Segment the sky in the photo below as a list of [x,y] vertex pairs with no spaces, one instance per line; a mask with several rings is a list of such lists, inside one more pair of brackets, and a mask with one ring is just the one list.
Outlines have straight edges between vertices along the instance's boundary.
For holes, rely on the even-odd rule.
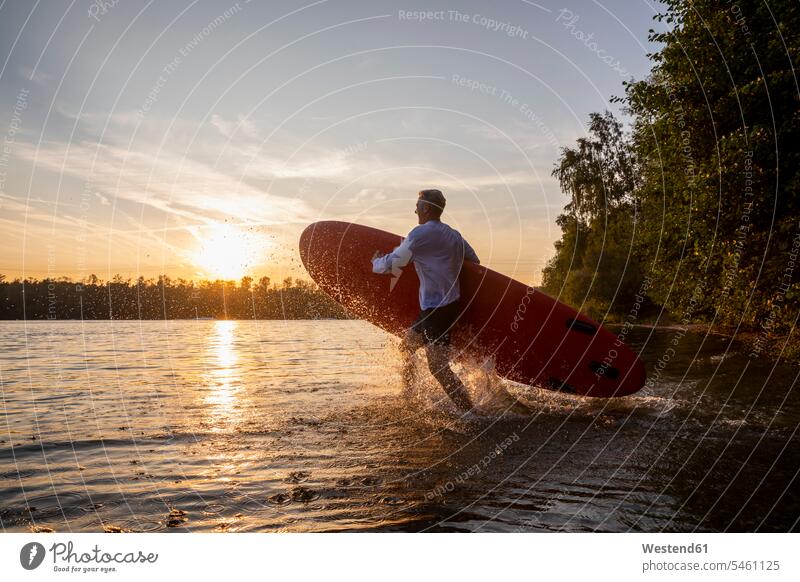
[[178,279],[305,276],[296,246],[301,232],[311,222],[327,219],[348,220],[404,235],[416,224],[415,195],[422,188],[440,188],[448,200],[443,220],[461,232],[487,266],[529,284],[537,284],[561,232],[554,221],[568,200],[551,173],[560,151],[585,134],[590,112],[620,109],[609,99],[623,94],[623,81],[646,77],[651,66],[646,54],[658,48],[646,41],[659,5],[653,0],[455,2],[356,2],[343,0],[239,2],[94,0],[56,1],[7,0],[0,4],[0,201],[0,273],[8,277],[155,277],[162,273]]

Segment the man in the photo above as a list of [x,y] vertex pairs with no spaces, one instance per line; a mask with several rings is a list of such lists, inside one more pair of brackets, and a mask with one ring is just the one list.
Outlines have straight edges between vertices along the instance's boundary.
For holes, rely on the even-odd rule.
[[399,275],[402,267],[412,260],[420,281],[419,298],[421,312],[407,333],[401,345],[405,358],[403,376],[408,385],[413,381],[414,371],[413,355],[419,347],[425,346],[430,371],[456,405],[467,412],[472,406],[467,390],[451,369],[449,354],[450,332],[460,313],[459,302],[460,295],[459,274],[464,260],[480,264],[475,252],[459,233],[440,221],[446,202],[440,189],[420,190],[415,210],[419,223],[392,253],[381,256],[377,252],[372,261],[374,273]]

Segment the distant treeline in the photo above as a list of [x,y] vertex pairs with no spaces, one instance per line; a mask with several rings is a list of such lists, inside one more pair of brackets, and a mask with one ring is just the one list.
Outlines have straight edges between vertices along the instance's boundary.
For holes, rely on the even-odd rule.
[[587,135],[563,150],[553,173],[571,200],[557,220],[562,232],[555,255],[543,272],[543,289],[595,317],[640,322],[666,312],[674,322],[705,322],[716,327],[760,334],[755,351],[764,351],[764,338],[790,337],[789,348],[800,355],[800,341],[790,336],[800,310],[800,100],[796,67],[800,53],[800,3],[794,0],[718,2],[706,0],[665,0],[656,19],[667,24],[667,33],[651,32],[650,38],[662,46],[650,56],[653,65],[647,79],[624,83],[625,96],[617,98],[632,121],[629,131],[609,113],[591,114]]
[[256,280],[246,276],[239,281],[190,281],[162,276],[155,279],[124,279],[118,275],[109,281],[102,281],[94,275],[77,282],[65,277],[39,280],[33,279],[6,281],[4,276],[0,274],[0,319],[178,319],[201,318],[236,319],[319,319],[326,318],[345,319],[350,317],[347,312],[314,284],[301,280],[284,279],[280,285],[274,284],[266,276]]

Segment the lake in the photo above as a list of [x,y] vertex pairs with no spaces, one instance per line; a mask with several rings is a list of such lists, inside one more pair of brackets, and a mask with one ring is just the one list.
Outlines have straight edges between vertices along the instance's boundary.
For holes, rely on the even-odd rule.
[[[721,338],[672,329],[633,328],[625,340],[642,355],[650,371],[669,354],[658,378],[635,396],[610,400],[579,398],[512,384],[498,379],[485,362],[464,362],[455,366],[479,404],[475,413],[460,415],[426,372],[423,351],[417,355],[421,379],[412,387],[402,386],[396,340],[363,321],[126,321],[0,322],[0,521],[3,531],[487,531],[510,532],[563,531],[798,531],[800,515],[800,399],[797,388],[798,369],[748,357],[746,349]],[[531,416],[510,413],[511,392],[533,408]]]

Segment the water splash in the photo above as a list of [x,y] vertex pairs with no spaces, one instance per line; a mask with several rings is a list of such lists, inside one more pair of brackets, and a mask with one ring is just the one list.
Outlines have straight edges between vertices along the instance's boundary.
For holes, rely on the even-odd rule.
[[414,376],[410,384],[404,387],[405,395],[415,400],[420,404],[436,412],[461,417],[465,420],[494,419],[505,417],[526,417],[534,412],[508,390],[506,381],[499,377],[494,370],[494,364],[491,360],[469,357],[460,357],[457,362],[450,362],[454,372],[461,380],[468,392],[474,407],[466,416],[453,404],[441,386],[432,376],[428,368],[425,350],[419,350],[413,355],[414,365]]

